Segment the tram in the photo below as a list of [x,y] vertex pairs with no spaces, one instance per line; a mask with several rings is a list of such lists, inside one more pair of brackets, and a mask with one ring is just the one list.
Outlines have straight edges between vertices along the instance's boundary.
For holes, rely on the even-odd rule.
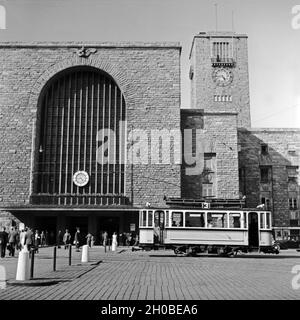
[[160,248],[161,247],[172,249],[176,255],[196,255],[199,253],[210,253],[229,256],[235,255],[239,252],[247,253],[253,251],[278,254],[280,250],[279,245],[275,244],[273,240],[272,229],[272,221],[271,212],[259,209],[230,209],[226,208],[218,209],[190,209],[186,208],[182,209],[174,208],[160,209],[146,208],[139,211],[139,244],[140,248],[147,250]]

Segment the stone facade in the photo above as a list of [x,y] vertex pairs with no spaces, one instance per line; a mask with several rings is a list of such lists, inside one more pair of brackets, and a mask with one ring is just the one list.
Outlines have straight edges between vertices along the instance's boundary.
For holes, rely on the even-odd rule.
[[[262,203],[273,212],[273,224],[278,230],[277,238],[286,237],[293,235],[300,236],[299,191],[299,173],[300,129],[251,129],[250,114],[247,36],[228,32],[200,32],[193,40],[190,56],[191,101],[192,107],[189,111],[189,120],[186,116],[182,116],[182,128],[191,128],[193,124],[191,118],[195,123],[201,109],[203,123],[202,128],[203,132],[202,136],[197,137],[198,141],[195,145],[199,145],[199,139],[206,141],[215,141],[214,152],[217,160],[216,164],[214,196],[218,198],[236,198],[246,196],[246,207],[255,208]],[[201,189],[203,185],[203,173],[196,176],[189,176],[183,175],[182,181],[183,195],[187,197],[198,197],[203,194]],[[216,69],[226,69],[232,74],[232,79],[224,85],[218,85],[217,80],[214,76]],[[192,139],[186,142],[187,146],[193,143]],[[219,55],[217,60],[215,54]]]
[[[249,207],[255,207],[263,202],[263,198],[269,199],[269,209],[273,211],[274,226],[288,230],[293,229],[299,231],[300,227],[299,194],[299,169],[300,161],[300,129],[273,129],[264,129],[238,130],[238,139],[240,148],[239,157],[240,179],[240,190],[242,194],[246,195],[246,205]],[[263,180],[261,168],[269,168],[270,173],[265,182]],[[289,199],[296,199],[296,206],[292,208]]]
[[[85,44],[90,48],[94,48],[98,51],[85,58],[77,56],[76,52],[82,45],[78,43],[38,43],[32,44],[10,43],[1,43],[0,48],[0,76],[1,90],[0,103],[1,109],[0,118],[1,122],[0,133],[2,138],[0,166],[1,170],[0,181],[0,203],[1,207],[29,204],[32,161],[32,157],[36,152],[36,147],[33,142],[33,125],[37,122],[37,118],[40,93],[49,80],[59,72],[65,69],[76,66],[92,66],[108,73],[118,84],[125,98],[128,130],[137,129],[149,131],[153,129],[180,129],[180,46],[176,43],[101,44],[97,43]],[[175,164],[172,168],[173,175],[169,175],[169,167],[148,165],[144,166],[137,165],[134,169],[133,190],[134,200],[133,205],[142,205],[149,200],[146,195],[157,205],[162,205],[164,192],[176,196],[180,196],[180,164]],[[126,189],[129,197],[132,193],[132,181],[129,172]],[[158,171],[161,176],[161,180],[156,179]]]
[[[212,189],[211,195],[217,198],[232,199],[239,199],[238,164],[237,139],[236,121],[237,117],[236,113],[215,113],[202,111],[202,115],[198,110],[182,110],[182,127],[184,134],[184,140],[182,190],[182,196],[186,198],[191,198],[198,199],[205,195],[204,185],[210,184]],[[192,153],[193,145],[193,141],[185,136],[189,134],[188,129],[193,129],[196,128],[195,153],[191,160],[185,158],[188,152]],[[203,164],[197,164],[203,159]]]
[[[35,227],[33,216],[48,214],[44,211],[32,211],[30,199],[35,181],[33,174],[39,147],[37,139],[39,135],[40,125],[41,92],[58,73],[76,67],[93,67],[111,76],[120,88],[125,100],[128,136],[132,130],[141,130],[147,134],[139,137],[139,145],[148,145],[151,141],[151,130],[168,129],[180,132],[180,60],[181,48],[178,43],[70,43],[0,43],[0,132],[1,140],[0,163],[0,208],[11,212],[23,219],[25,223]],[[118,230],[129,231],[129,222],[137,223],[137,208],[145,206],[146,201],[157,207],[164,206],[163,195],[180,197],[181,162],[154,164],[150,162],[139,164],[126,164],[126,193],[129,209],[135,210],[133,218],[132,212],[127,214],[127,218],[119,215],[121,225],[126,220],[126,226]],[[62,221],[60,214],[52,212],[61,229],[67,220]],[[91,231],[96,232],[92,217],[88,214]],[[69,214],[77,215],[73,207],[66,208],[62,206],[63,210],[70,210]],[[106,208],[98,207],[99,212],[107,216]],[[174,157],[180,159],[180,149],[176,148]],[[141,152],[135,148],[136,155]],[[7,222],[6,216],[2,223]],[[129,148],[129,142],[125,147]]]
[[[97,232],[115,221],[117,231],[130,231],[138,222],[138,210],[147,204],[154,207],[165,207],[164,196],[198,199],[205,197],[236,199],[246,195],[246,207],[254,207],[263,203],[273,211],[274,226],[281,232],[279,236],[298,234],[300,229],[299,194],[299,154],[300,129],[251,129],[247,45],[247,36],[229,32],[202,32],[194,37],[190,55],[191,109],[180,109],[180,56],[181,48],[178,43],[84,43],[55,43],[0,43],[0,134],[2,139],[0,154],[0,220],[2,224],[23,222],[34,227],[38,226],[36,221],[49,221],[50,228],[66,228],[70,223],[83,225],[92,232]],[[35,182],[35,166],[40,145],[37,138],[41,129],[41,93],[59,73],[75,67],[93,67],[111,76],[122,92],[126,106],[127,136],[137,129],[141,131],[126,142],[127,158],[145,159],[132,164],[128,161],[125,166],[125,194],[128,199],[127,206],[52,206],[35,206],[29,201]],[[129,147],[134,142],[134,148]]]
[[[190,58],[191,70],[190,74],[191,82],[191,107],[203,109],[208,112],[236,112],[238,115],[238,121],[237,126],[247,128],[251,127],[250,116],[249,81],[248,68],[247,36],[245,35],[228,32],[201,32],[194,37],[191,49]],[[219,68],[225,68],[231,71],[232,77],[232,82],[228,85],[222,86],[218,86],[214,78],[214,71]],[[214,43],[221,44],[227,43],[227,48],[222,48],[226,55],[232,58],[223,58],[225,64],[222,64],[222,58],[220,58],[221,62],[219,66],[213,65],[215,55],[214,50]],[[215,101],[215,97],[223,97],[225,96],[232,96],[232,101]],[[226,62],[230,65],[229,59],[232,59],[232,66],[226,66]]]

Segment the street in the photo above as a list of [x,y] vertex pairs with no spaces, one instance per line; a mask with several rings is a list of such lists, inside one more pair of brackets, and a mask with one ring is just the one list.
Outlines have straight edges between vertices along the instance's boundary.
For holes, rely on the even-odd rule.
[[[7,273],[7,281],[6,289],[0,290],[0,300],[163,300],[227,300],[300,299],[300,282],[295,271],[300,263],[300,253],[293,249],[281,251],[279,255],[269,255],[257,253],[241,254],[234,258],[210,256],[186,257],[177,257],[171,250],[147,251],[137,251],[133,252],[127,247],[118,247],[116,252],[109,251],[105,253],[104,248],[96,246],[90,249],[90,263],[80,263],[81,252],[72,252],[72,266],[68,266],[68,250],[58,249],[57,262],[57,271],[52,271],[52,256],[53,248],[42,248],[35,258],[34,281],[38,282],[35,286],[21,285],[16,284],[15,277],[17,265],[17,258],[6,257],[0,260],[0,265],[5,266]],[[38,280],[56,279],[58,283],[48,286],[39,285]]]

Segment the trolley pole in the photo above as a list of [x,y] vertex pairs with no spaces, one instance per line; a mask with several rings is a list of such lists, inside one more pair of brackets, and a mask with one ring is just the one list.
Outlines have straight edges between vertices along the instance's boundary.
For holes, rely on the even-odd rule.
[[33,279],[34,271],[34,261],[35,251],[33,250],[31,250],[31,259],[30,274],[30,279]]
[[57,252],[57,248],[58,247],[54,246],[53,257],[53,271],[56,271],[56,260]]
[[69,266],[71,266],[72,254],[72,246],[73,245],[69,244]]

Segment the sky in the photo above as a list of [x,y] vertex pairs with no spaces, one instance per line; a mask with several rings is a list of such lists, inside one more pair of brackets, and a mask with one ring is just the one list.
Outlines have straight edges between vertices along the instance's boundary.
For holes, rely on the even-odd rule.
[[[181,107],[186,108],[190,107],[190,85],[188,76],[189,66],[189,53],[193,37],[201,31],[229,31],[233,30],[238,33],[245,33],[249,36],[248,43],[249,73],[250,83],[250,100],[252,127],[271,128],[300,128],[300,0],[80,0],[0,0],[0,4],[6,8],[6,29],[1,29],[0,23],[0,41],[109,41],[113,42],[142,41],[172,41],[180,42],[182,46],[181,65]],[[297,5],[299,5],[299,20],[297,12]]]

